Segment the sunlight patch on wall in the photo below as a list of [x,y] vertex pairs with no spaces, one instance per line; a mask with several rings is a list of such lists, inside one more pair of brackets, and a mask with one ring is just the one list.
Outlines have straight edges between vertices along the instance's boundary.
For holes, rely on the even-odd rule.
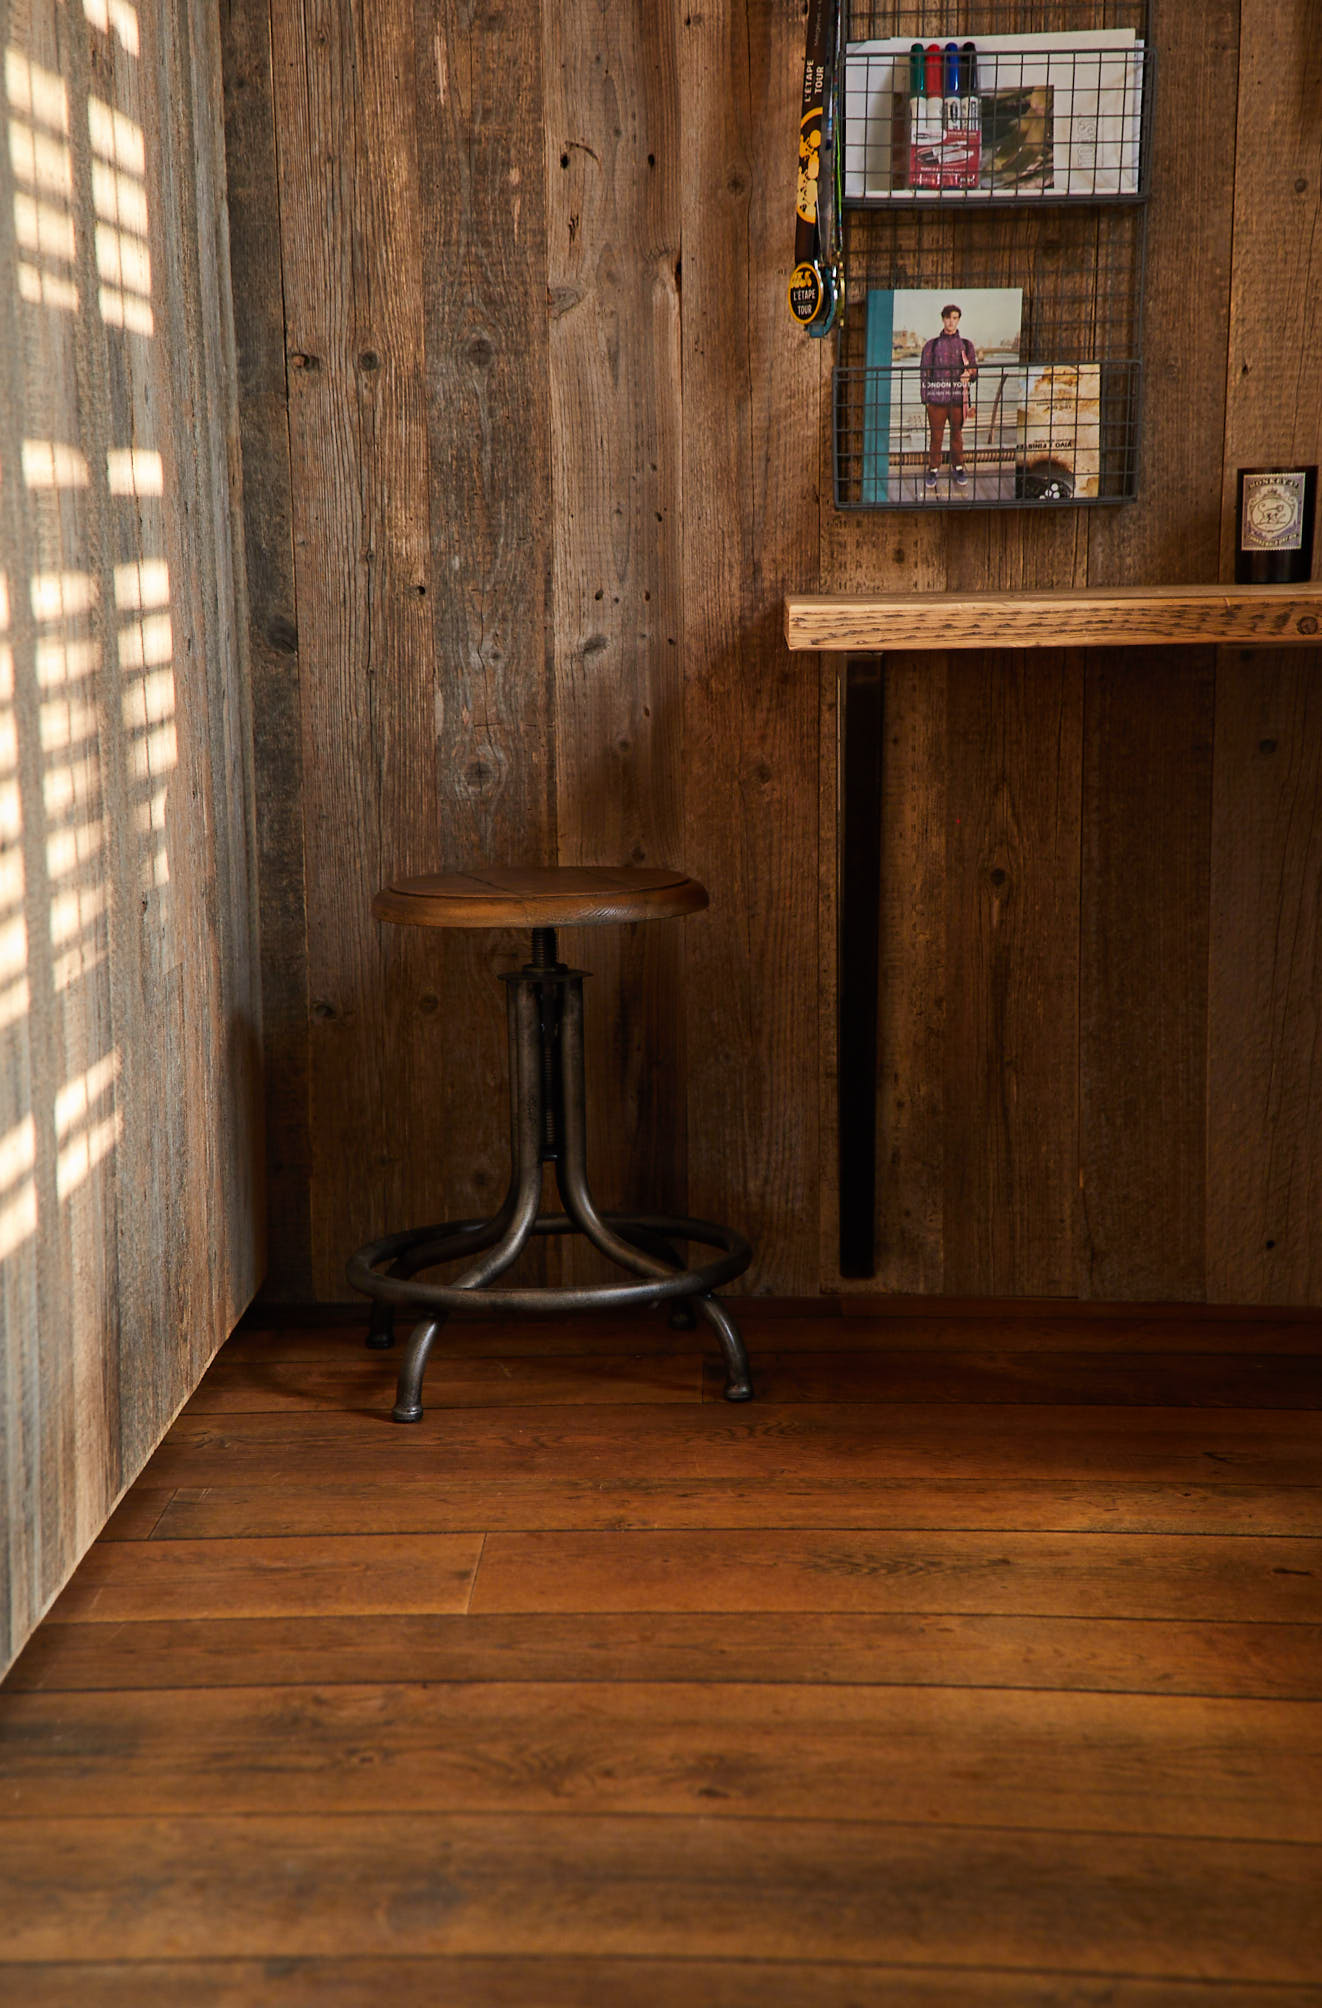
[[8,130],[10,163],[15,182],[14,224],[19,253],[16,276],[19,294],[25,301],[73,312],[78,308],[78,291],[73,277],[76,255],[73,209],[73,167],[70,146],[68,93],[63,79],[29,60],[23,52],[10,45],[4,55],[4,88],[9,111]]
[[34,1118],[30,1114],[0,1137],[0,1259],[8,1255],[36,1231],[37,1209],[35,1178],[36,1152],[36,1133]]
[[157,452],[145,449],[119,448],[107,452],[107,468],[109,487],[111,495],[143,497],[164,495],[164,470],[162,456]]
[[168,606],[170,596],[168,564],[163,559],[143,559],[116,567],[114,573],[114,594],[117,607],[133,611]]
[[115,570],[115,597],[121,609],[138,611],[140,617],[124,622],[119,633],[119,659],[124,678],[122,717],[130,745],[128,765],[138,799],[134,807],[135,824],[148,846],[143,881],[160,888],[170,881],[165,836],[168,781],[177,766],[176,701],[171,620],[168,611],[149,611],[168,607],[170,595],[169,569],[164,560],[147,560]]
[[95,97],[88,97],[88,129],[93,153],[93,204],[98,220],[95,229],[95,255],[100,279],[99,304],[104,321],[148,336],[153,333],[150,254],[147,236],[146,159],[143,127]]
[[43,440],[24,440],[21,448],[23,480],[27,489],[80,489],[90,485],[90,470],[85,457],[77,447],[66,443]]
[[94,606],[97,596],[96,581],[89,572],[78,570],[35,573],[30,580],[30,602],[34,618],[40,622],[76,617],[88,611]]
[[86,1180],[95,1166],[114,1150],[122,1134],[122,1112],[112,1104],[106,1106],[121,1068],[118,1051],[104,1056],[58,1091],[55,1103],[55,1122],[58,1151],[56,1177],[57,1195],[62,1202]]
[[63,571],[33,575],[29,587],[33,619],[52,632],[38,633],[34,650],[40,698],[37,715],[39,740],[43,757],[42,798],[46,829],[46,862],[50,885],[50,933],[53,989],[64,992],[108,956],[107,895],[103,855],[106,832],[101,767],[101,716],[92,685],[101,654],[94,636],[69,631],[93,613],[98,601],[97,582],[89,572]]
[[27,971],[27,935],[24,911],[25,877],[21,845],[22,825],[13,652],[8,636],[10,617],[8,580],[0,574],[0,1029],[27,1016],[30,1001]]
[[94,639],[69,640],[53,637],[44,637],[37,640],[35,647],[35,664],[38,687],[48,688],[78,681],[94,673],[100,659],[100,647]]
[[125,0],[83,0],[84,15],[89,24],[108,34],[113,33],[127,53],[136,57],[139,53],[139,31],[137,11]]

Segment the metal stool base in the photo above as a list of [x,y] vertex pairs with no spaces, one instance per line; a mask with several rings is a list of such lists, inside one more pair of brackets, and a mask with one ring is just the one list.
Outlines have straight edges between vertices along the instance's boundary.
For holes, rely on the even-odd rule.
[[[504,1202],[495,1216],[436,1224],[383,1237],[358,1251],[347,1266],[350,1285],[374,1299],[367,1345],[382,1349],[393,1345],[395,1310],[402,1305],[421,1313],[402,1363],[393,1415],[399,1423],[422,1419],[421,1384],[435,1338],[453,1309],[478,1308],[538,1315],[674,1303],[671,1323],[692,1329],[700,1313],[718,1335],[726,1367],[725,1399],[742,1402],[753,1396],[748,1361],[737,1327],[714,1290],[747,1269],[753,1252],[744,1237],[714,1223],[675,1215],[600,1213],[586,1183],[581,973],[556,962],[554,931],[536,929],[531,964],[506,977],[510,1040],[511,1180]],[[558,1288],[492,1288],[534,1235],[581,1235],[637,1281]],[[724,1251],[715,1260],[685,1268],[672,1244],[689,1240]],[[541,1213],[542,1165],[552,1163],[564,1213]],[[455,1260],[466,1264],[449,1284],[417,1283],[417,1274]]]

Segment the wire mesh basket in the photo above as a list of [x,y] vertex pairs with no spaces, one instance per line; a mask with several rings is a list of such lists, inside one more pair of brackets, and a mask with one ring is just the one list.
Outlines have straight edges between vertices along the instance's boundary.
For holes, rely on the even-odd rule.
[[835,499],[837,508],[995,507],[1112,503],[1133,499],[1136,486],[1135,450],[1140,369],[1135,359],[1098,364],[997,370],[982,377],[979,398],[962,417],[961,427],[936,433],[917,386],[917,371],[840,368],[834,373]]
[[834,492],[840,509],[1026,507],[1124,502],[1136,495],[1141,386],[1142,215],[1129,208],[1103,221],[1082,209],[996,215],[895,208],[853,217],[839,360],[833,381]]
[[1125,30],[1079,30],[1070,35],[1018,33],[972,39],[875,38],[847,48],[843,83],[843,197],[846,206],[948,203],[974,205],[1140,200],[1146,192],[1152,95],[1150,54],[1140,42],[1120,43]]

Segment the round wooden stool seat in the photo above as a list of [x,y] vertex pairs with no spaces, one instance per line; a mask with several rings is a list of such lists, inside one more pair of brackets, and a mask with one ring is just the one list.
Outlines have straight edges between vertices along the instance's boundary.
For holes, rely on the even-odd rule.
[[678,917],[707,907],[709,898],[703,885],[681,873],[663,868],[523,866],[485,868],[478,872],[424,875],[395,879],[375,896],[372,909],[378,919],[410,925],[462,928],[587,926]]

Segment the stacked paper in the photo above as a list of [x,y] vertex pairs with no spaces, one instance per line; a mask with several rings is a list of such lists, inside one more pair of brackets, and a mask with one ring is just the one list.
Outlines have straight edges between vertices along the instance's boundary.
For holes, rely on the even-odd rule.
[[[1144,47],[1131,28],[1062,34],[989,35],[976,41],[977,93],[983,99],[1037,91],[1037,106],[1049,105],[1052,130],[1049,172],[997,184],[991,159],[987,158],[980,187],[959,192],[960,201],[1011,193],[1020,199],[1036,196],[1100,196],[1138,192]],[[942,200],[941,192],[897,185],[896,160],[904,158],[894,139],[907,131],[910,40],[893,38],[851,44],[846,53],[843,105],[845,138],[844,183],[846,199]]]

